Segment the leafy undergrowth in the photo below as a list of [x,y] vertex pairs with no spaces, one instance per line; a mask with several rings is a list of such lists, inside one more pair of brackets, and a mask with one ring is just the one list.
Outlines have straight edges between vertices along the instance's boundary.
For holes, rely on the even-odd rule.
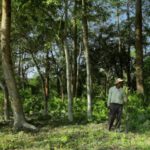
[[23,131],[15,133],[11,128],[12,127],[6,126],[4,125],[0,127],[0,150],[127,150],[125,149],[132,150],[149,150],[150,148],[150,131],[148,131],[144,133],[130,133],[132,132],[127,133],[121,132],[123,133],[118,133],[114,131],[108,132],[106,123],[95,124],[95,123],[82,124],[62,125],[45,122],[46,123],[41,126],[39,133],[35,133],[23,132]]

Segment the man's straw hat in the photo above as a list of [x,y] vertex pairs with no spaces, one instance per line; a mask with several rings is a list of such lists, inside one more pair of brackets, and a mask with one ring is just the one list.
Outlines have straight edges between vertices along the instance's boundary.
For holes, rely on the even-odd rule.
[[117,84],[124,81],[122,80],[124,79],[119,78],[118,77],[115,81],[115,84]]

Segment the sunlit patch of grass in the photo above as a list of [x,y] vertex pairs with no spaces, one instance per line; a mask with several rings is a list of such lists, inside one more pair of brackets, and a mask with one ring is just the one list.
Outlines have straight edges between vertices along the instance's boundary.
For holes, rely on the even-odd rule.
[[82,149],[89,150],[105,150],[109,149],[120,150],[133,149],[131,150],[137,149],[141,150],[150,149],[150,133],[143,134],[135,133],[118,133],[114,131],[110,132],[107,131],[106,126],[103,122],[103,124],[99,124],[89,123],[90,124],[82,125],[67,125],[55,127],[51,127],[51,125],[48,125],[40,129],[40,132],[36,133],[27,133],[22,131],[17,133],[15,133],[8,127],[0,130],[0,149],[5,150],[15,150],[48,150],[52,149],[61,150],[84,150]]

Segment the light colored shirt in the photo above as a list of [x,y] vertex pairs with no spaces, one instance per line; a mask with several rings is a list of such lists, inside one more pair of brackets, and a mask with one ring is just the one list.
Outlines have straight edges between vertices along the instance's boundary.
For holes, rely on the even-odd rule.
[[113,103],[122,104],[127,101],[127,97],[123,89],[124,88],[118,88],[115,86],[114,86],[110,88],[109,91],[108,97],[107,106],[110,106],[110,103]]

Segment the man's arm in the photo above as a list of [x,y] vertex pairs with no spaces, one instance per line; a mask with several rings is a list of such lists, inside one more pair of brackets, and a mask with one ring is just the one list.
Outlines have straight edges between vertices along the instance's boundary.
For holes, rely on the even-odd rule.
[[112,91],[110,87],[109,91],[107,104],[108,108],[110,105],[111,99]]

